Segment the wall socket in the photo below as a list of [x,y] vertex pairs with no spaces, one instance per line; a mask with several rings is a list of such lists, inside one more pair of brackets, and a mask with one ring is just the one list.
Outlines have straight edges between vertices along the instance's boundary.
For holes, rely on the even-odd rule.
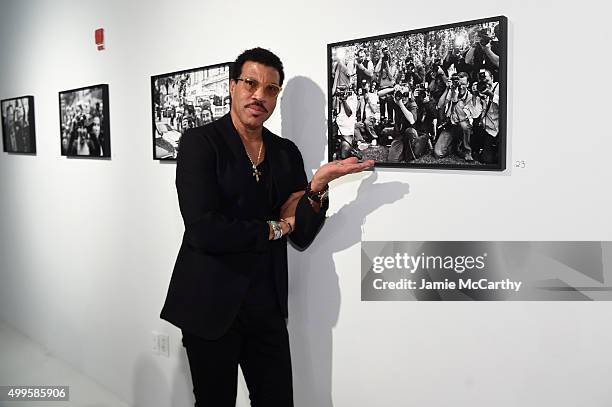
[[160,355],[164,356],[169,357],[169,336],[165,334],[161,334],[158,336],[159,340],[159,349]]
[[165,334],[154,331],[152,331],[152,350],[153,354],[157,355],[161,355],[169,357],[169,335]]

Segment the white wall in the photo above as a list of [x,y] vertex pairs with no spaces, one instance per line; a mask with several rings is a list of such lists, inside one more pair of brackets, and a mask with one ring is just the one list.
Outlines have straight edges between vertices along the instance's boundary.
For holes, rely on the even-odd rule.
[[[178,330],[158,318],[183,230],[174,188],[174,165],[151,160],[150,75],[231,60],[245,48],[260,45],[274,50],[285,63],[287,79],[280,106],[269,121],[269,128],[297,142],[310,170],[326,158],[326,43],[502,14],[509,18],[508,170],[503,173],[440,172],[421,170],[381,170],[369,175],[356,175],[333,184],[331,218],[307,253],[290,252],[290,322],[297,407],[424,405],[429,406],[577,406],[587,399],[590,406],[611,406],[612,358],[611,303],[487,303],[360,303],[360,240],[612,240],[609,155],[610,63],[609,7],[601,2],[508,1],[368,2],[307,2],[179,1],[2,1],[0,6],[0,99],[28,94],[35,95],[37,156],[0,154],[0,318],[32,337],[127,401],[139,406],[188,406],[192,401],[190,377]],[[57,91],[98,83],[109,83],[112,160],[67,159],[60,156]],[[153,357],[149,348],[152,329],[171,334],[171,358]],[[106,28],[107,51],[97,52],[93,42],[93,30]],[[526,160],[527,169],[511,169],[512,160]],[[242,385],[238,406],[248,405]]]

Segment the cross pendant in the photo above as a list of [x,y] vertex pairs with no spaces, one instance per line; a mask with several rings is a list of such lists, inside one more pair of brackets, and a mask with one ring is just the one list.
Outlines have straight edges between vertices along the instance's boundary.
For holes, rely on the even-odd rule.
[[261,174],[261,172],[257,169],[255,165],[253,165],[253,175],[256,179],[256,182],[259,182],[259,178]]

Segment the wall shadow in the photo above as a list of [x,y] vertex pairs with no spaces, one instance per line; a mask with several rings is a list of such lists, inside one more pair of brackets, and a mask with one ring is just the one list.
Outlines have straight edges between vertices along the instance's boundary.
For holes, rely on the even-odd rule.
[[[409,185],[402,182],[376,183],[377,175],[376,170],[361,181],[356,199],[341,206],[340,210],[329,218],[313,243],[305,252],[289,249],[289,328],[292,352],[295,405],[299,407],[332,407],[333,343],[333,329],[337,322],[341,304],[341,295],[337,272],[361,274],[360,270],[336,270],[333,255],[360,242],[363,222],[367,215],[386,204],[390,204],[404,197],[409,191]],[[286,84],[281,102],[282,136],[294,141],[302,153],[308,178],[326,157],[327,136],[326,107],[325,95],[316,83],[305,77],[294,77]],[[330,200],[334,200],[333,188],[330,194]]]

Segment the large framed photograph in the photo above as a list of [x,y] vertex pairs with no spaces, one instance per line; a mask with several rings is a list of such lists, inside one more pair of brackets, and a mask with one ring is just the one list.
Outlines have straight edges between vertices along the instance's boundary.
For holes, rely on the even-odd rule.
[[328,161],[355,156],[361,159],[373,159],[378,167],[390,167],[483,170],[505,170],[506,157],[507,29],[507,19],[502,16],[494,17],[328,44]]
[[34,100],[34,96],[24,96],[0,101],[3,141],[3,151],[13,153],[36,153],[35,127]]
[[187,129],[204,125],[223,116],[230,111],[229,79],[230,62],[153,76],[151,78],[152,112],[153,158],[159,160],[176,160],[181,136]]
[[111,157],[111,150],[109,116],[109,104],[108,85],[100,84],[81,88],[59,92],[59,102],[61,145],[62,156]]

